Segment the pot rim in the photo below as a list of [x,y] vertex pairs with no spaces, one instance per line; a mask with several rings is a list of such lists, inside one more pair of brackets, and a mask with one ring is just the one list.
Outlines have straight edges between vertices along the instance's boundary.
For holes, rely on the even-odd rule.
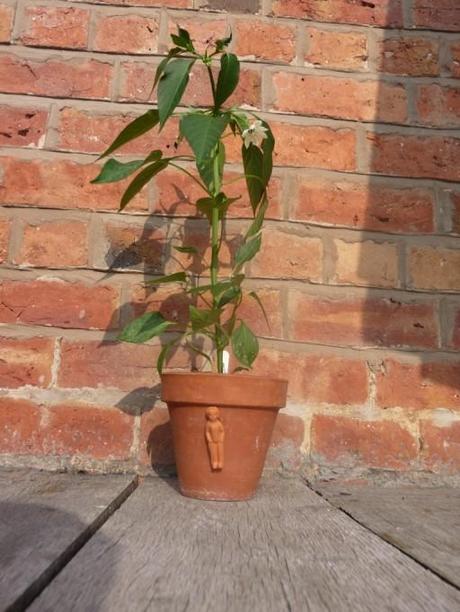
[[227,378],[231,377],[232,378],[246,379],[259,380],[263,381],[268,380],[275,382],[284,383],[290,382],[284,378],[273,377],[268,375],[262,376],[263,375],[258,375],[235,373],[227,373],[227,374],[212,372],[184,371],[164,371],[161,375],[162,380],[164,376],[187,376],[191,375],[196,376],[206,376],[207,378],[214,377],[219,378],[223,377]]

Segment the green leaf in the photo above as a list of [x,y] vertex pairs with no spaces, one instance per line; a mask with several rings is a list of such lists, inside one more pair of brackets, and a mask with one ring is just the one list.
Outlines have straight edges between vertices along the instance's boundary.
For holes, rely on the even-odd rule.
[[227,100],[237,87],[239,80],[240,68],[240,64],[237,56],[231,53],[226,53],[220,58],[221,65],[216,88],[216,95],[215,104],[218,109]]
[[157,68],[155,75],[154,83],[151,91],[149,97],[155,88],[163,73],[166,66],[172,58],[183,52],[180,48],[175,47],[170,50],[167,55],[160,63]]
[[122,163],[114,159],[108,160],[104,165],[99,175],[90,182],[93,184],[109,183],[123,180],[147,163],[157,161],[162,157],[162,153],[159,149],[151,153],[146,159]]
[[210,309],[199,309],[192,305],[190,305],[189,308],[190,320],[192,325],[192,329],[195,331],[199,330],[214,324],[218,322],[219,315],[219,311]]
[[150,130],[158,124],[159,120],[159,113],[157,109],[153,109],[148,111],[143,115],[137,118],[125,127],[107,149],[100,155],[98,159],[105,157],[117,149],[134,139],[137,138]]
[[161,129],[180,101],[187,85],[189,78],[189,71],[196,60],[180,59],[172,59],[165,67],[158,86],[158,108],[160,127]]
[[146,167],[132,180],[122,197],[119,210],[123,210],[126,206],[153,177],[169,165],[167,160],[159,160],[159,161]]
[[239,248],[235,256],[235,263],[237,269],[241,268],[243,264],[252,259],[257,253],[260,249],[261,245],[261,238],[260,234],[254,238],[247,242],[244,242]]
[[166,283],[179,282],[186,282],[187,278],[185,272],[181,271],[182,272],[177,272],[172,274],[159,277],[145,282],[146,285],[154,285]]
[[140,168],[144,164],[143,160],[138,160],[125,163],[121,163],[114,159],[109,159],[104,165],[98,176],[91,181],[92,184],[98,184],[116,182],[124,179]]
[[207,197],[205,198],[201,198],[196,201],[196,205],[199,211],[207,217],[210,222],[211,222],[212,210],[214,204],[214,200],[211,198]]
[[238,127],[241,133],[248,129],[250,124],[247,115],[241,112],[233,111],[231,113],[231,117],[232,119]]
[[261,125],[267,129],[266,136],[262,143],[263,158],[262,171],[262,177],[265,187],[267,186],[271,177],[273,165],[273,152],[275,144],[275,140],[272,132],[268,124],[264,120]]
[[246,177],[246,182],[252,208],[254,212],[256,211],[258,206],[265,191],[266,185],[264,181],[264,161],[263,152],[259,148],[252,144],[247,148],[243,143],[242,148],[242,154],[244,170]]
[[232,346],[234,354],[240,363],[244,366],[250,368],[258,354],[259,350],[259,344],[256,337],[242,320],[239,326],[234,331],[232,335]]
[[162,374],[163,368],[169,352],[174,345],[180,340],[180,336],[167,343],[163,346],[158,357],[157,362],[157,369],[160,375]]
[[182,116],[180,124],[180,130],[189,143],[197,159],[197,164],[201,164],[204,160],[209,159],[220,138],[228,123],[228,116],[216,116],[194,113],[190,113]]
[[133,343],[144,343],[156,336],[160,335],[169,327],[174,324],[165,319],[160,312],[149,312],[135,319],[127,325],[119,335],[120,340]]
[[257,302],[262,312],[268,328],[270,329],[271,328],[267,315],[265,308],[260,298],[255,291],[252,291],[247,294],[251,297]]
[[231,31],[229,36],[223,39],[220,39],[216,40],[215,46],[216,52],[220,53],[225,48],[229,45],[232,40],[232,35]]
[[198,252],[199,252],[197,248],[193,246],[174,246],[176,247],[172,247],[177,251],[182,253],[193,254],[198,254]]
[[187,30],[183,29],[178,26],[178,34],[171,34],[171,38],[175,45],[187,51],[191,52],[195,52],[194,46],[189,33]]
[[233,301],[241,296],[241,288],[234,286],[232,286],[221,295],[217,303],[217,308],[221,308],[229,303]]
[[258,208],[255,217],[246,234],[246,240],[257,234],[261,230],[265,216],[268,206],[268,200],[265,195],[261,204]]

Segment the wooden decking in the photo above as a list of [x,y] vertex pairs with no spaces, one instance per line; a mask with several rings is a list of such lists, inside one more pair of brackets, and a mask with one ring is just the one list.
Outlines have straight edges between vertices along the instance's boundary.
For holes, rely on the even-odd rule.
[[139,484],[129,477],[54,474],[26,471],[0,471],[0,610],[108,612],[168,611],[216,612],[349,611],[460,611],[460,490],[446,489],[344,487],[336,484],[322,486],[317,494],[299,479],[273,476],[264,480],[256,499],[242,503],[201,502],[179,496],[174,480],[147,479]]

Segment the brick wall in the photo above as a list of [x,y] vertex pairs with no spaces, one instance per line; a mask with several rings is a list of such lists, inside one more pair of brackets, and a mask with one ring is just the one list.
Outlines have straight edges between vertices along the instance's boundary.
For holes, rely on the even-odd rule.
[[[251,266],[252,284],[261,289],[272,322],[269,331],[248,304],[247,315],[263,339],[257,372],[282,374],[290,378],[290,402],[278,424],[270,464],[304,465],[309,476],[356,476],[381,470],[448,475],[460,471],[460,135],[460,8],[457,0],[273,0],[107,0],[75,2],[60,0],[0,0],[0,256],[1,262],[0,309],[0,445],[3,463],[91,469],[143,469],[172,462],[166,409],[158,404],[158,379],[152,367],[159,347],[116,344],[117,329],[135,313],[159,306],[179,319],[184,305],[171,290],[146,295],[142,283],[148,275],[174,270],[168,242],[186,236],[189,244],[203,241],[203,224],[192,217],[193,186],[171,172],[159,176],[122,216],[117,214],[119,186],[97,187],[88,182],[96,174],[95,159],[128,120],[148,108],[153,72],[177,22],[203,43],[209,33],[223,35],[230,24],[234,33],[233,50],[244,57],[241,86],[233,100],[256,108],[271,121],[277,139],[275,176],[262,253]],[[175,132],[167,129],[160,139],[144,138],[125,150],[128,156],[171,144]],[[244,225],[248,209],[238,205],[229,223],[227,258]],[[195,70],[186,104],[197,104],[204,83],[203,75]],[[187,356],[176,355],[174,366],[187,368]]]

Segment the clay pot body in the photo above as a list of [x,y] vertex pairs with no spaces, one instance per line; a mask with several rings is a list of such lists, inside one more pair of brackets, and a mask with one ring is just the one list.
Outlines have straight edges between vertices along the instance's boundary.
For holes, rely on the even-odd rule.
[[234,501],[247,499],[253,496],[262,472],[279,408],[285,407],[288,381],[255,376],[202,373],[167,373],[162,376],[162,399],[167,402],[172,426],[174,448],[180,488],[183,495],[200,499]]

